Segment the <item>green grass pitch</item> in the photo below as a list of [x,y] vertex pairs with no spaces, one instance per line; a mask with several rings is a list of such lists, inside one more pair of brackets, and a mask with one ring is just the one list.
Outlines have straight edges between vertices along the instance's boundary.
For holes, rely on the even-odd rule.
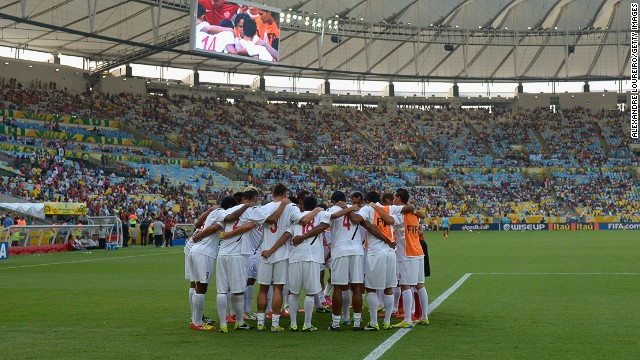
[[[383,359],[639,359],[640,349],[640,233],[636,231],[575,232],[453,232],[447,241],[438,233],[426,233],[433,275],[426,281],[430,302],[436,299],[467,273],[473,274],[430,315],[431,325],[413,328],[385,353]],[[0,359],[238,359],[329,359],[333,358],[362,359],[398,330],[373,333],[353,332],[347,326],[339,334],[326,331],[331,315],[314,313],[314,324],[321,329],[316,333],[268,333],[230,331],[228,335],[215,332],[195,332],[189,329],[188,284],[183,277],[183,248],[132,247],[115,251],[77,252],[35,256],[16,256],[0,263]],[[206,300],[205,313],[216,320],[215,289],[212,285]],[[366,309],[362,320],[369,321]],[[289,319],[283,319],[282,324],[288,327]]]

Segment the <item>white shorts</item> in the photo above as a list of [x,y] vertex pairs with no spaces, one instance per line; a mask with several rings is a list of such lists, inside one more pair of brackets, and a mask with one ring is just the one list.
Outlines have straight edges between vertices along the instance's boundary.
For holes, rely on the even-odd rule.
[[397,286],[396,263],[396,255],[394,251],[385,252],[367,256],[366,261],[368,270],[365,283],[365,287],[369,289],[382,290],[386,288],[392,288]]
[[289,263],[287,288],[291,293],[300,294],[301,290],[304,290],[307,295],[312,295],[320,292],[322,289],[320,281],[320,264],[316,262],[309,261]]
[[399,275],[398,280],[399,285],[410,285],[414,286],[418,284],[423,284],[425,280],[424,265],[424,257],[419,257],[408,260],[400,261],[397,263]]
[[185,247],[184,249],[185,257],[185,279],[191,281],[192,275],[191,277],[190,260],[190,248]]
[[192,281],[209,284],[215,267],[215,258],[205,255],[198,253],[190,253],[189,258],[191,282]]
[[272,264],[264,261],[260,261],[258,272],[258,277],[257,279],[260,284],[266,285],[273,284],[278,285],[282,285],[286,284],[287,280],[288,268],[288,259],[276,262]]
[[244,255],[224,255],[218,257],[216,269],[216,286],[218,294],[226,294],[227,292],[236,293],[240,293],[245,292],[247,280],[247,257]]
[[257,279],[258,275],[258,271],[260,260],[261,255],[258,253],[257,253],[250,255],[248,258],[248,269],[247,278],[256,279]]
[[331,276],[331,283],[334,285],[360,284],[364,282],[364,272],[363,268],[364,264],[364,257],[361,255],[351,255],[349,256],[338,257],[332,259]]

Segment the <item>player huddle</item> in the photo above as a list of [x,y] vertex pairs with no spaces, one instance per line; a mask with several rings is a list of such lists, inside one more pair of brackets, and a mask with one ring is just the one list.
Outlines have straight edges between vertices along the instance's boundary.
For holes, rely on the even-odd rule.
[[[273,202],[258,206],[259,191],[251,187],[244,192],[220,199],[220,207],[212,208],[197,220],[195,234],[188,239],[185,248],[185,274],[191,282],[189,297],[192,313],[190,328],[197,330],[214,330],[210,320],[204,317],[204,306],[208,285],[215,270],[218,312],[220,320],[219,332],[228,333],[227,307],[230,298],[232,311],[236,314],[234,328],[238,330],[253,329],[244,319],[252,319],[250,312],[255,279],[260,283],[257,301],[257,331],[266,331],[266,318],[271,315],[271,332],[285,331],[279,317],[289,315],[291,320],[290,331],[298,331],[298,309],[301,292],[305,292],[303,332],[318,331],[312,323],[313,312],[328,312],[324,305],[332,305],[332,322],[327,329],[337,331],[350,322],[353,330],[377,331],[383,329],[414,327],[415,323],[428,324],[428,297],[424,284],[425,272],[424,245],[420,240],[422,232],[419,220],[425,216],[409,203],[409,194],[404,188],[382,197],[376,192],[354,193],[348,206],[345,193],[336,190],[332,195],[330,207],[319,207],[314,197],[303,191],[292,201],[288,198],[286,186],[279,184],[273,187]],[[397,311],[397,302],[394,307],[394,289],[402,290],[403,321],[391,326],[392,312]],[[362,319],[363,296],[366,291],[370,320],[365,324]],[[330,270],[330,284],[323,290],[324,266]],[[379,304],[384,308],[383,324],[378,324]],[[272,290],[271,313],[267,313],[268,297]],[[288,313],[282,311],[283,300],[288,300]],[[327,298],[332,284],[333,298]],[[353,306],[353,318],[350,313],[349,306]],[[328,302],[319,301],[326,295]],[[413,307],[417,310],[412,318]]]
[[240,6],[234,3],[221,0],[199,0],[198,5],[196,19],[195,45],[196,49],[243,56],[277,63],[280,33],[278,20],[271,11],[252,7]]

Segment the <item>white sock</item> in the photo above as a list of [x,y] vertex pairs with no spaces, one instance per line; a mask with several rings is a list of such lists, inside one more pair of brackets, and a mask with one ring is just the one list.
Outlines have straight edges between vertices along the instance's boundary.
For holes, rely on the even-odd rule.
[[427,319],[428,317],[428,295],[425,287],[418,289],[418,294],[420,303],[422,310],[422,319]]
[[384,304],[384,290],[378,290],[376,291],[378,302],[378,306],[382,306],[380,305]]
[[191,312],[192,320],[191,318],[192,323],[194,321],[193,318],[194,315],[193,310],[194,309],[193,304],[193,296],[195,293],[195,288],[189,288],[189,303]]
[[234,294],[233,297],[233,308],[234,308],[237,315],[236,318],[236,322],[239,326],[240,325],[244,324],[244,318],[243,314],[244,304],[244,295],[242,294]]
[[367,301],[370,317],[370,323],[375,326],[378,322],[377,312],[378,302],[378,298],[377,294],[372,292],[368,292],[367,295]]
[[288,299],[289,305],[290,311],[289,309],[290,314],[291,324],[292,327],[297,327],[297,313],[299,305],[299,294],[289,293]]
[[342,307],[342,318],[346,320],[350,320],[350,310],[349,310],[351,302],[351,296],[350,291],[346,290],[348,291],[342,291],[343,302]]
[[328,283],[324,291],[324,296],[330,296],[331,294],[331,290],[333,289],[333,285],[330,283]]
[[[305,316],[304,326],[308,327],[307,328],[311,327],[311,322],[313,314],[313,309],[315,305],[314,301],[310,296],[306,296],[304,304]],[[313,297],[315,298],[316,297],[320,298],[319,297],[318,293]]]
[[220,323],[221,326],[227,326],[227,322],[226,318],[227,314],[227,307],[228,303],[227,298],[227,294],[219,294],[221,293],[217,294],[217,306]]
[[272,304],[273,290],[273,286],[270,286],[267,295],[267,310],[266,308],[267,313],[272,312]]
[[279,325],[280,315],[274,314],[272,316],[272,327],[279,327]]
[[194,324],[198,326],[202,325],[202,318],[204,311],[205,298],[205,294],[201,294],[195,293],[192,298],[193,304],[193,311],[192,320]]
[[230,316],[232,316],[236,315],[235,310],[233,307],[233,297],[230,291],[226,294],[227,298],[227,304],[229,305],[228,312]]
[[340,322],[340,318],[339,314],[338,316],[332,314],[332,326],[334,327],[339,326]]
[[411,315],[412,313],[410,309],[412,309],[413,303],[413,293],[410,288],[406,290],[402,291],[403,302],[404,310],[405,308],[404,315],[404,322],[406,323],[410,323],[411,321]]
[[246,289],[244,293],[244,312],[246,313],[250,313],[251,311],[252,299],[254,290],[254,286],[252,285],[247,285]]
[[353,327],[360,327],[361,325],[361,313],[355,313],[354,311],[354,320]]
[[394,300],[394,296],[392,295],[384,295],[384,302],[385,314],[384,321],[385,325],[390,323],[391,316]]
[[264,311],[263,313],[258,313],[258,319],[257,324],[260,326],[264,326],[265,322],[265,318],[266,318]]
[[392,312],[397,312],[399,308],[399,305],[401,290],[399,287],[394,287],[393,290],[393,307]]
[[313,296],[314,302],[314,306],[317,308],[321,308],[322,306],[322,305],[319,293],[317,293]]

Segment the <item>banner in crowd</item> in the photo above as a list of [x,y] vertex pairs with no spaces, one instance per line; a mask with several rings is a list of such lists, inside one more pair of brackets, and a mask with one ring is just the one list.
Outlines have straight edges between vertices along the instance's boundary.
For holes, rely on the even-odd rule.
[[59,156],[67,158],[84,159],[88,159],[90,155],[84,152],[78,151],[67,150],[62,154],[60,149],[52,149],[26,145],[21,145],[6,143],[0,143],[0,150],[33,154],[50,154]]
[[0,134],[14,134],[18,136],[56,140],[66,140],[74,142],[79,142],[114,145],[132,146],[143,147],[151,147],[152,143],[152,140],[148,140],[128,138],[115,138],[99,136],[75,134],[68,134],[64,132],[60,132],[19,128],[13,127],[9,127],[2,125],[0,128]]
[[349,171],[355,171],[372,172],[378,169],[383,169],[389,172],[418,172],[418,168],[408,167],[381,166],[370,166],[348,165],[337,165],[335,169],[342,172]]
[[301,165],[281,164],[261,163],[243,163],[236,165],[242,169],[281,169],[296,170],[299,172],[304,172],[316,169],[317,167],[321,167],[326,171],[328,171],[334,167],[309,165],[305,164]]
[[119,122],[105,119],[96,119],[77,117],[72,117],[64,115],[44,114],[31,111],[11,110],[0,110],[0,115],[20,119],[37,120],[47,122],[56,122],[77,125],[94,126],[115,128],[119,128]]
[[86,215],[86,203],[78,203],[56,202],[45,202],[45,215]]

